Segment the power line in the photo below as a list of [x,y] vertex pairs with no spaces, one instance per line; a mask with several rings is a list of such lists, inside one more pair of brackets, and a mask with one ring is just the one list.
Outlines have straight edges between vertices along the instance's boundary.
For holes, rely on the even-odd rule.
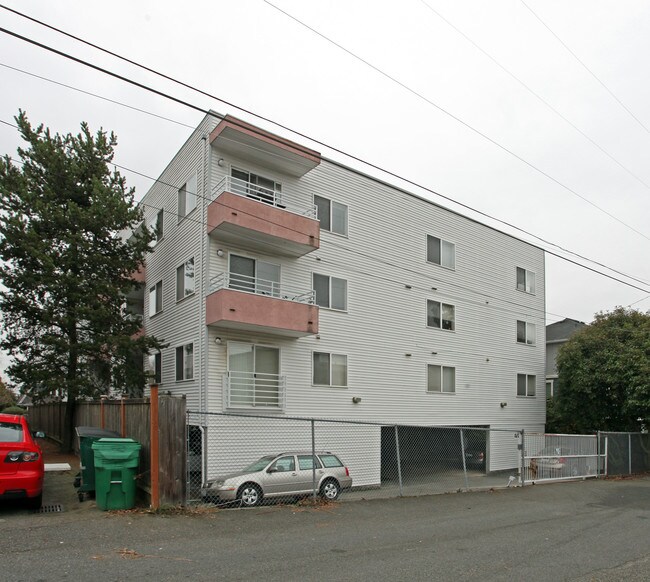
[[[311,137],[223,100],[216,96],[204,92],[149,68],[122,57],[86,41],[82,42],[163,77],[199,93],[210,97],[232,107],[266,121],[329,149],[402,181],[460,206],[471,211],[533,237],[544,243],[620,274],[634,280],[645,283],[612,268],[577,254],[512,224],[453,199],[436,191],[362,159]],[[214,117],[221,119],[221,116],[210,110],[206,110],[118,74],[112,72],[17,34],[0,28],[0,30],[18,38],[69,59],[97,70],[143,89]],[[382,181],[331,159],[326,160],[338,167],[383,184]],[[263,136],[263,130],[251,127],[235,119],[230,119],[231,123]],[[606,275],[546,250],[548,253],[572,263],[601,274]],[[36,21],[65,35],[77,39],[77,37],[43,23]]]
[[[587,270],[618,282],[644,292],[649,292],[647,290],[620,279],[609,274],[587,266],[549,250],[550,249],[543,249],[546,253]],[[648,283],[635,277],[626,274],[606,265],[597,262],[557,246],[552,243],[548,243],[574,255],[598,265],[620,275],[642,284],[647,285]],[[395,265],[371,255],[344,246],[334,242],[330,242],[333,246],[337,246],[347,251],[362,255],[366,258],[381,262],[391,266],[401,268],[406,271],[410,270],[402,266]],[[174,185],[152,177],[127,167],[112,162],[113,165],[122,169],[144,177],[156,183],[159,183],[172,188],[177,189],[179,185]],[[197,197],[210,202],[213,200],[196,193]],[[415,271],[411,273],[420,274],[422,273]],[[12,125],[4,121],[5,125]],[[283,226],[276,223],[272,223],[279,226]],[[246,213],[239,209],[236,210]]]
[[650,129],[639,120],[634,114],[609,88],[569,47],[533,10],[524,0],[520,0],[524,7],[528,9],[531,13],[556,39],[573,57],[610,95],[646,132],[650,133]]
[[495,64],[503,71],[543,104],[608,157],[626,172],[645,187],[650,189],[650,185],[632,171],[577,126],[528,85],[480,46],[466,34],[426,2],[426,0],[419,0],[423,5],[436,15],[450,27]]
[[625,222],[560,181],[547,172],[543,170],[492,138],[442,107],[427,97],[358,55],[279,7],[267,0],[262,0],[267,4],[357,60],[426,103],[432,106],[473,132],[534,170],[559,186],[592,206],[635,233],[650,241],[650,237]]

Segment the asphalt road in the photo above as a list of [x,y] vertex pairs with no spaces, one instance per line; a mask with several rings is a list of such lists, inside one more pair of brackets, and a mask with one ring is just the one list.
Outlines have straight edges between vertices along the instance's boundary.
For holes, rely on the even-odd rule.
[[633,581],[650,579],[650,477],[631,480],[571,482],[492,491],[385,500],[355,501],[317,507],[290,506],[235,510],[207,510],[189,515],[167,514],[152,515],[140,512],[102,513],[89,502],[61,513],[37,514],[0,506],[0,569],[5,580],[159,580],[309,580],[528,580]]

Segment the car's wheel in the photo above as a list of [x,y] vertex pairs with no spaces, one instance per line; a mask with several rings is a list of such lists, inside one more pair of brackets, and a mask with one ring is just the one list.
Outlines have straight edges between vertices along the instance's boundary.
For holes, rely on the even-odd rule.
[[253,483],[247,483],[241,486],[237,494],[237,499],[241,501],[242,506],[249,507],[258,506],[262,499],[262,492],[260,487]]
[[28,509],[37,510],[41,509],[42,503],[42,494],[41,492],[38,496],[30,498],[27,498],[25,503]]
[[321,485],[320,494],[323,498],[330,501],[334,501],[339,497],[341,489],[339,484],[336,480],[332,479],[328,479]]

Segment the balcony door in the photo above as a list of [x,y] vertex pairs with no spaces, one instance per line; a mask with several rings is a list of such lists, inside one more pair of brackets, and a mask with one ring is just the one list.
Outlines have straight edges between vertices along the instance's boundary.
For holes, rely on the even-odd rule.
[[230,254],[230,279],[229,288],[250,292],[263,295],[279,296],[280,282],[280,266],[270,263],[233,254]]
[[240,406],[251,407],[280,407],[280,352],[278,348],[235,342],[228,342],[228,369],[230,396],[230,404],[234,407]]

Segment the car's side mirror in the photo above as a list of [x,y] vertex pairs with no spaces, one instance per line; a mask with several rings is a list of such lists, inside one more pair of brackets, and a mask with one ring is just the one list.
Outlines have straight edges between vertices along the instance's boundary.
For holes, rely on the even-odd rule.
[[278,469],[276,468],[269,468],[267,471],[267,473],[271,474],[272,473],[278,472]]
[[43,439],[47,437],[43,431],[37,431],[32,433],[34,437]]

